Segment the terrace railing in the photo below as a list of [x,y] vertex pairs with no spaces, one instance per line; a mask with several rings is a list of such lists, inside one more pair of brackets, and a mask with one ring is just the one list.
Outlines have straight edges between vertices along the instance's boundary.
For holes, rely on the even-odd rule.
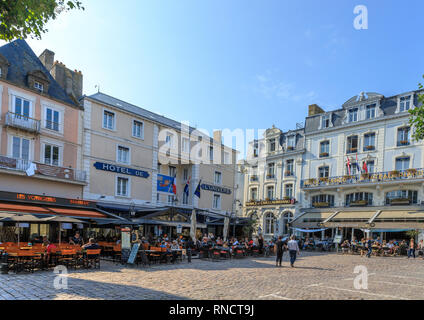
[[319,187],[331,186],[348,185],[353,184],[385,182],[391,181],[402,180],[413,180],[424,179],[424,169],[420,168],[418,169],[414,169],[398,170],[389,171],[372,173],[364,173],[353,175],[349,175],[329,177],[324,179],[320,178],[312,179],[303,179],[301,182],[301,188],[305,189]]

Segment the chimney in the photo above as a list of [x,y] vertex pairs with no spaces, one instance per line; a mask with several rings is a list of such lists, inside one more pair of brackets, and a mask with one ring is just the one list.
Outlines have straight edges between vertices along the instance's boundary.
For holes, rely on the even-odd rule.
[[51,70],[54,62],[54,57],[55,53],[47,49],[45,49],[41,55],[39,57],[40,60],[49,72]]
[[216,144],[217,143],[222,144],[222,130],[216,130],[214,131],[213,132],[213,138]]
[[311,104],[313,105],[309,105],[308,114],[308,116],[313,116],[318,114],[325,113],[325,111],[316,104]]
[[66,65],[58,61],[55,61],[52,68],[51,68],[50,72],[53,77],[66,92],[70,97],[77,101],[82,95],[83,89],[83,76],[81,72],[76,70],[72,71],[72,70],[66,67]]

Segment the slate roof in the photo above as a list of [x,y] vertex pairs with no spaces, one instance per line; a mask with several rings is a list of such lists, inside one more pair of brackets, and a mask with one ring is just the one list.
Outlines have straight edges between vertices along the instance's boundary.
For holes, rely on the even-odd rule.
[[[355,103],[354,101],[357,96],[350,99],[343,105],[341,109],[337,109],[332,111],[329,111],[315,115],[306,117],[305,126],[305,134],[319,130],[322,115],[326,114],[330,115],[333,127],[324,130],[346,126],[342,123],[346,113],[346,106],[358,105],[363,104],[374,104],[377,98],[377,95],[380,96],[380,109],[383,111],[384,117],[376,118],[376,120],[380,119],[384,119],[385,116],[391,116],[396,114],[397,104],[397,100],[399,96],[402,96],[406,94],[400,94],[395,96],[389,97],[385,97],[371,92],[370,96],[369,103],[365,100],[360,102]],[[416,91],[411,91],[411,94],[414,94],[414,105],[419,105],[417,93],[422,93],[421,89]],[[363,121],[359,121],[354,123],[360,124]],[[409,115],[406,112],[405,115]]]
[[74,106],[81,107],[73,101],[66,93],[66,92],[51,75],[30,47],[25,40],[19,39],[0,47],[0,54],[4,56],[8,61],[10,65],[8,69],[7,80],[19,86],[28,88],[27,79],[28,72],[39,70],[45,74],[50,82],[47,94],[52,98]]

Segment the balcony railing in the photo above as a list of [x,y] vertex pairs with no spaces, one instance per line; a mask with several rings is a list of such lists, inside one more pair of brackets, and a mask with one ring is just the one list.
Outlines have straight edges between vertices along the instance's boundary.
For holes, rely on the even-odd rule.
[[396,170],[383,172],[371,173],[364,173],[360,174],[330,177],[326,179],[303,179],[301,182],[301,188],[309,188],[329,186],[334,186],[356,184],[366,183],[381,182],[395,181],[400,180],[411,180],[424,179],[424,169],[420,168],[421,169],[416,169]]
[[5,121],[5,125],[8,126],[17,128],[31,132],[39,133],[40,131],[40,124],[41,124],[40,120],[38,120],[18,114],[13,113],[11,112],[7,112],[6,114]]
[[[85,171],[78,170],[71,168],[62,167],[49,165],[36,162],[33,162],[36,166],[35,174],[66,180],[78,182],[86,182],[87,177]],[[29,168],[31,163],[32,162],[24,159],[18,159],[2,156],[0,156],[0,169],[5,169],[23,172],[26,172]]]

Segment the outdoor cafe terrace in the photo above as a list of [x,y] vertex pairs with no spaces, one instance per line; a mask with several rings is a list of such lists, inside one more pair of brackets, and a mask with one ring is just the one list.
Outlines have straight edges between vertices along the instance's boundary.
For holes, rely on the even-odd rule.
[[301,182],[301,188],[308,189],[331,187],[356,184],[361,184],[365,185],[379,183],[397,183],[401,180],[405,180],[417,182],[424,181],[424,168],[416,169],[412,168],[410,169],[371,173],[363,173],[354,175],[350,175],[327,177],[308,179],[303,179]]

